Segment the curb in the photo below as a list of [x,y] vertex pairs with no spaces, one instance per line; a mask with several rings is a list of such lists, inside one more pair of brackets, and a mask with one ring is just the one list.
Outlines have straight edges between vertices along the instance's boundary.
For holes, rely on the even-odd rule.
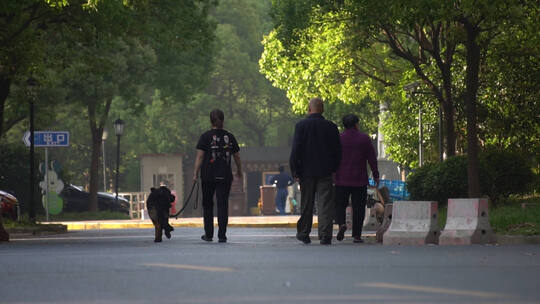
[[[154,228],[153,223],[64,223],[68,231],[102,230],[109,229],[145,229]],[[295,223],[229,223],[227,227],[246,228],[295,228],[297,224]],[[203,223],[169,223],[176,228],[203,228]],[[313,229],[318,227],[317,223],[313,223]]]
[[68,226],[63,224],[44,224],[39,226],[33,227],[23,227],[9,228],[5,228],[9,235],[15,234],[19,234],[42,235],[52,234],[67,233],[68,229]]

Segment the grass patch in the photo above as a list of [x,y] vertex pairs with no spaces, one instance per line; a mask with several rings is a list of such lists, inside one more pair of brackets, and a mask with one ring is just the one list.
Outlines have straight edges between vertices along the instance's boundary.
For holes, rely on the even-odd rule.
[[[490,206],[489,212],[490,224],[494,231],[499,234],[524,235],[540,235],[540,197],[526,197],[524,198],[511,198],[494,206]],[[441,230],[443,230],[446,222],[447,214],[447,210],[446,206],[438,209],[438,225]],[[522,203],[529,204],[534,204],[522,209],[521,205]]]
[[[50,215],[49,218],[50,221],[77,221],[100,220],[120,220],[131,219],[127,214],[119,212],[100,211],[98,212],[83,212],[63,213],[56,215]],[[30,222],[25,214],[19,221],[14,221],[10,219],[3,218],[3,224],[6,229],[13,228],[37,228],[50,226],[52,224],[46,224],[34,223]],[[37,222],[42,222],[46,220],[46,216],[41,214],[37,216]]]
[[[495,232],[507,234],[530,235],[540,235],[540,197],[529,197],[520,199],[514,198],[506,201],[498,205],[490,210],[490,223]],[[532,204],[536,204],[533,206],[521,207],[521,203]]]
[[31,222],[26,220],[18,221],[14,221],[10,219],[4,218],[2,219],[4,228],[8,229],[11,228],[32,228],[39,227],[43,226],[43,225]]
[[444,229],[446,223],[447,213],[447,207],[445,206],[438,209],[438,219],[437,217],[438,222],[438,226],[442,232],[443,228]]
[[[96,212],[74,212],[68,213],[70,212],[61,213],[57,215],[50,215],[49,218],[50,221],[76,221],[99,220],[121,220],[130,219],[129,215],[120,212],[102,211]],[[45,221],[46,217],[43,215],[38,215],[38,221]]]

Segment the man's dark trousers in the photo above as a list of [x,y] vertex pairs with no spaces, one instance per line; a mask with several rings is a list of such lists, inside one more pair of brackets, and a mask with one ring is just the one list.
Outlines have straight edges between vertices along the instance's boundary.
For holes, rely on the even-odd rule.
[[225,238],[228,221],[228,204],[229,194],[231,187],[231,181],[226,181],[208,182],[202,181],[203,208],[204,224],[205,235],[210,238],[213,238],[214,226],[213,214],[214,198],[214,194],[215,194],[217,202],[218,234],[218,238]]
[[280,215],[286,215],[285,209],[286,201],[288,195],[288,191],[287,188],[277,188],[277,190],[275,200],[276,206],[279,211]]
[[343,225],[346,223],[346,208],[349,201],[349,197],[351,198],[352,210],[352,222],[353,226],[352,237],[361,237],[363,223],[365,216],[365,211],[367,195],[367,187],[365,186],[354,187],[342,186],[336,186],[336,195],[335,216],[336,224]]
[[320,239],[332,239],[334,210],[335,208],[333,180],[332,176],[327,176],[325,177],[305,177],[300,180],[301,200],[301,216],[297,223],[297,236],[302,237],[308,237],[311,231],[313,219],[313,211],[316,193],[317,195],[318,229],[318,235]]

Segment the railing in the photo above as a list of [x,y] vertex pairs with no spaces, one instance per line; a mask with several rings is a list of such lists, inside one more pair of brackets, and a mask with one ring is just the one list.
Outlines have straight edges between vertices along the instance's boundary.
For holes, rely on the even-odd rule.
[[130,208],[129,215],[131,219],[141,219],[142,215],[146,207],[146,199],[149,193],[147,192],[124,192],[122,193],[118,193],[118,195],[123,197],[127,199],[129,202]]
[[[406,183],[402,181],[394,180],[387,180],[381,179],[379,184],[379,188],[380,187],[386,186],[388,189],[392,200],[404,200],[408,199],[410,194],[409,193],[406,188]],[[374,186],[375,185],[374,180],[370,178],[368,183],[372,186]]]

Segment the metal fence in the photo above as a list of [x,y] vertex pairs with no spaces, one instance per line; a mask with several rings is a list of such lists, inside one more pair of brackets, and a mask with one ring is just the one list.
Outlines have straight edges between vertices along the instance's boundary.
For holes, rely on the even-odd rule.
[[[396,180],[387,180],[381,179],[379,183],[379,187],[383,187],[386,186],[389,190],[390,196],[392,200],[406,200],[408,199],[410,195],[406,188],[406,183],[402,181]],[[370,178],[368,183],[372,186],[376,185],[375,184],[374,180]]]
[[125,198],[129,201],[130,209],[129,214],[131,219],[141,219],[144,211],[146,207],[146,199],[149,193],[147,192],[125,192],[121,193],[118,193],[118,195]]

